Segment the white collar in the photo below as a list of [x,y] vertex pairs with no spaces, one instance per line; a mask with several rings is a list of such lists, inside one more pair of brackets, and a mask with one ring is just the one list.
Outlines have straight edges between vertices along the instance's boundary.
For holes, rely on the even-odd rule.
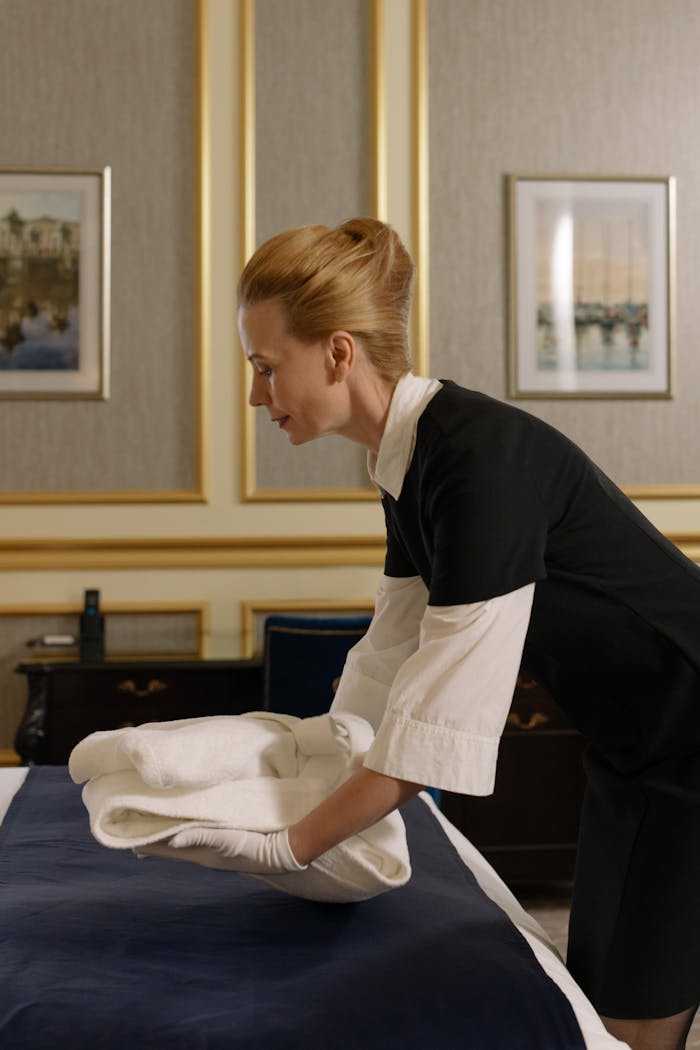
[[429,402],[442,385],[438,380],[419,377],[409,373],[400,378],[394,390],[378,453],[368,452],[367,465],[371,480],[382,490],[389,493],[394,499],[399,499],[405,475],[409,468],[415,445],[416,431],[419,418]]

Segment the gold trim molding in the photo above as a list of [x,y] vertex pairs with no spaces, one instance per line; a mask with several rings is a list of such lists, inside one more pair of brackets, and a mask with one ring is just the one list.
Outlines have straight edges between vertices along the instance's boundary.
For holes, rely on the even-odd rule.
[[374,614],[374,599],[270,599],[258,600],[242,600],[240,607],[242,658],[251,658],[255,656],[255,617],[262,614],[268,615],[275,613],[298,613],[302,614],[311,613],[358,614],[363,613]]
[[297,537],[199,537],[136,539],[106,539],[0,540],[0,571],[32,571],[101,569],[126,569],[135,570],[161,568],[187,569],[271,567],[275,568],[353,565],[380,566],[384,564],[386,538],[370,536],[356,537],[301,536]]
[[413,360],[416,373],[425,376],[429,376],[429,342],[429,155],[428,58],[428,31],[427,0],[412,0],[412,98],[413,120],[413,256],[416,267],[416,277],[412,314],[413,336]]
[[[156,601],[147,603],[111,602],[104,602],[100,610],[106,615],[118,615],[141,616],[167,614],[189,614],[196,617],[197,625],[197,641],[196,648],[192,650],[164,651],[141,651],[136,653],[116,651],[110,653],[108,659],[135,658],[141,659],[172,658],[200,658],[204,656],[205,638],[209,631],[210,617],[210,607],[208,602],[184,601]],[[81,603],[69,602],[37,603],[0,605],[0,618],[21,617],[39,617],[53,615],[79,615],[83,607]],[[61,659],[60,651],[55,658]]]
[[194,379],[195,483],[192,489],[112,490],[0,490],[0,505],[30,505],[202,503],[208,502],[208,442],[207,402],[210,364],[209,288],[210,228],[210,110],[208,37],[209,25],[209,0],[193,0],[195,55],[195,129],[194,140],[195,162],[195,210],[196,214],[194,311],[195,315]]
[[622,486],[625,493],[631,500],[654,499],[685,499],[700,498],[700,483],[668,484]]
[[207,497],[203,490],[155,489],[157,490],[72,490],[68,492],[53,491],[49,492],[40,491],[8,490],[0,493],[0,504],[34,505],[41,504],[69,505],[79,504],[111,504],[207,503]]
[[379,499],[379,492],[373,485],[352,487],[284,488],[271,488],[255,489],[251,500],[258,502],[326,502],[331,501],[354,502],[365,502]]
[[[413,147],[416,189],[413,204],[413,221],[416,243],[414,254],[417,268],[417,300],[413,308],[414,358],[418,373],[427,374],[427,289],[428,285],[427,268],[427,56],[425,37],[427,20],[425,0],[414,0],[411,11],[413,40],[412,75],[414,83],[413,105],[416,110]],[[240,199],[241,217],[240,266],[241,270],[255,250],[255,28],[254,0],[240,0],[239,15],[240,119]],[[247,502],[331,502],[374,501],[379,497],[374,486],[273,488],[258,488],[256,481],[256,444],[255,411],[247,402],[248,377],[244,355],[238,345],[240,365],[241,455],[242,501]],[[387,213],[387,138],[385,46],[385,0],[371,0],[370,17],[371,111],[371,198],[375,216],[385,221]]]
[[[385,536],[307,536],[293,537],[198,537],[135,539],[110,539],[0,540],[0,571],[32,571],[102,569],[140,570],[144,569],[275,568],[353,566],[381,567],[384,563],[386,545]],[[700,532],[687,533],[668,533],[667,537],[690,559],[700,563]]]
[[387,221],[387,199],[388,195],[387,176],[386,103],[386,76],[384,59],[385,37],[385,0],[372,0],[370,23],[371,81],[371,151],[372,205],[374,216],[381,221]]

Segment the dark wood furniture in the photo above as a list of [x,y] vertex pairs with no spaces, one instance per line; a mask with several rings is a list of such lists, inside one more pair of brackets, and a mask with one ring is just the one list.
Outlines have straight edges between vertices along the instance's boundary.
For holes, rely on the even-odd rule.
[[568,881],[573,877],[580,812],[585,782],[582,762],[583,738],[570,724],[549,694],[525,674],[520,675],[500,747],[494,795],[486,797],[464,796],[442,792],[441,807],[444,813],[480,850],[508,884]]
[[[571,880],[573,873],[580,808],[583,793],[582,740],[547,693],[536,683],[521,675],[500,747],[495,793],[485,799],[442,792],[441,808],[450,819],[483,853],[508,884]],[[258,660],[172,660],[130,660],[88,664],[71,661],[24,662],[16,669],[28,679],[28,703],[16,737],[16,748],[24,764],[64,764],[76,743],[89,733],[138,723],[220,714],[237,714],[263,708],[263,663]]]
[[260,708],[262,700],[262,663],[258,660],[109,660],[94,664],[69,661],[38,662],[26,661],[15,669],[29,680],[27,706],[16,736],[15,747],[23,764],[65,764],[74,745],[91,732],[150,722],[222,714],[237,714]]

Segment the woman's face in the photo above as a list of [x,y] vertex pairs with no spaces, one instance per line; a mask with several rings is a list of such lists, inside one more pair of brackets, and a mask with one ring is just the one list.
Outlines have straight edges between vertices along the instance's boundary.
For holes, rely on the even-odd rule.
[[286,432],[292,445],[301,444],[326,434],[337,433],[342,429],[349,407],[345,384],[339,381],[337,358],[332,338],[316,343],[304,343],[288,333],[284,311],[278,300],[270,299],[240,308],[238,321],[242,347],[254,371],[248,403],[255,407],[265,407],[272,422]]

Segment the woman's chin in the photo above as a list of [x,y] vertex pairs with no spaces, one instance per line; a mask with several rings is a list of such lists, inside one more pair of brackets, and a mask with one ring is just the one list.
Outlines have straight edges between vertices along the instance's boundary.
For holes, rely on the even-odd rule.
[[315,435],[303,434],[288,432],[287,434],[289,443],[295,446],[304,444],[312,441]]
[[306,444],[324,436],[333,431],[328,431],[305,428],[298,424],[288,418],[284,423],[281,428],[286,435],[290,444],[295,446],[298,445]]

